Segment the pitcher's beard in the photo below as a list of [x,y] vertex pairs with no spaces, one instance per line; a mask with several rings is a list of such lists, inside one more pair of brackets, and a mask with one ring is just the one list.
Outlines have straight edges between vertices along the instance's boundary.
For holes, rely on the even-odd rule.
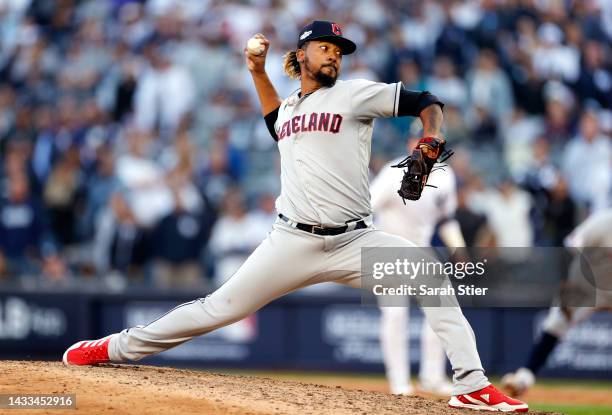
[[316,79],[318,83],[325,87],[331,87],[335,84],[337,77],[336,75],[329,75],[322,72],[322,70],[319,70],[315,75],[315,79]]
[[318,71],[314,72],[311,68],[307,57],[305,63],[306,68],[310,73],[314,75],[314,79],[322,86],[327,87],[332,87],[335,83],[337,79],[338,71],[334,69],[334,75],[330,75],[323,72],[323,69],[325,66],[320,67]]

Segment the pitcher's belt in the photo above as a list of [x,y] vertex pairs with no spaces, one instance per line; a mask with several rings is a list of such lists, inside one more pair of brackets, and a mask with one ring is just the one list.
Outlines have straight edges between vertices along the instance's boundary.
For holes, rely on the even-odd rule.
[[297,229],[310,233],[326,236],[330,236],[337,235],[350,231],[357,229],[363,229],[369,227],[363,219],[356,221],[349,222],[346,226],[336,227],[323,227],[315,225],[310,225],[296,222],[288,218],[282,214],[279,214],[279,218],[291,226]]

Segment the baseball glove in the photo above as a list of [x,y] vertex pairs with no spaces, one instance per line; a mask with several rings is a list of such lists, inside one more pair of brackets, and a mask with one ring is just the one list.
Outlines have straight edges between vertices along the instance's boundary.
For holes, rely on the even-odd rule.
[[453,155],[453,151],[445,150],[445,141],[443,138],[431,137],[425,137],[420,139],[410,155],[399,163],[390,167],[401,168],[406,168],[402,180],[398,193],[405,205],[405,200],[418,200],[421,196],[424,186],[435,187],[426,183],[429,175],[434,168],[435,162],[443,162],[449,159]]

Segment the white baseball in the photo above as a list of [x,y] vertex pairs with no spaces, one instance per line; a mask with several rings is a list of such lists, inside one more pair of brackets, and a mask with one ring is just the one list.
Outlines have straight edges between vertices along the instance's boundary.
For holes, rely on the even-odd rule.
[[259,38],[258,38],[253,37],[248,40],[247,45],[247,50],[250,54],[255,55],[260,55],[264,52],[265,48],[265,46]]

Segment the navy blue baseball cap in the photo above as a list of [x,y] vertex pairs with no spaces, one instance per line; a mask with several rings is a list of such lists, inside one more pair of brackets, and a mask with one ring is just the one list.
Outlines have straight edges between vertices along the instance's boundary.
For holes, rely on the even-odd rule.
[[343,56],[344,55],[352,54],[356,49],[356,44],[343,36],[341,26],[333,22],[327,21],[313,21],[313,22],[305,26],[300,32],[297,45],[297,48],[301,48],[305,43],[312,40],[327,41],[335,44],[341,48]]

